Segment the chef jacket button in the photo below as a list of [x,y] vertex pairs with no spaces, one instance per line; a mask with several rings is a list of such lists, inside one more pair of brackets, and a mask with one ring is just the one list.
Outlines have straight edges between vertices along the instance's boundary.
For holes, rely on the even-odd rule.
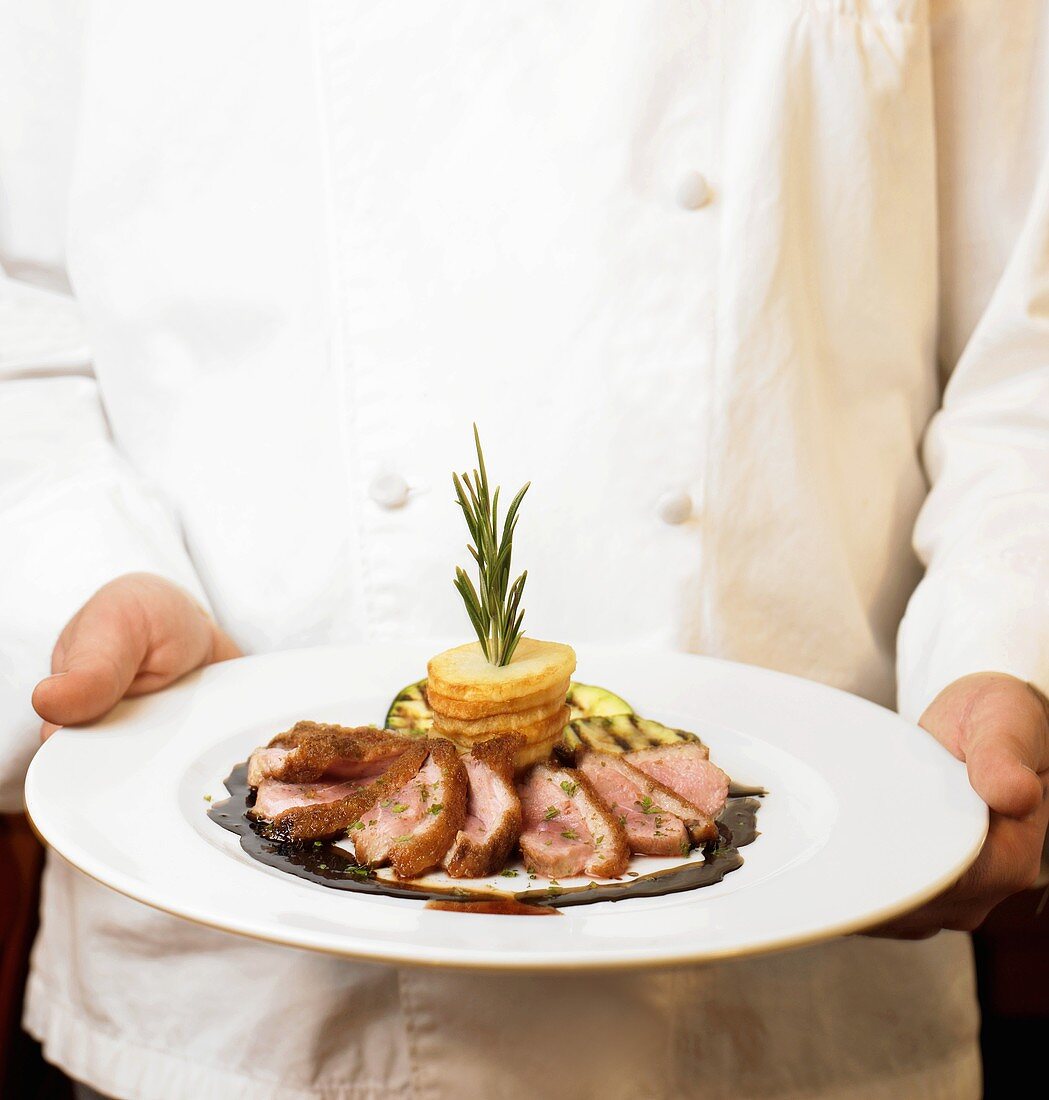
[[707,180],[701,173],[694,171],[685,174],[679,182],[677,195],[679,204],[682,208],[690,210],[698,210],[709,203],[712,196],[711,189]]
[[661,496],[657,504],[657,514],[667,525],[679,525],[684,523],[692,516],[692,500],[688,493],[681,491],[668,491]]
[[369,487],[369,493],[372,500],[381,507],[385,509],[394,509],[402,507],[407,501],[409,494],[409,486],[403,477],[394,473],[383,473],[374,477]]

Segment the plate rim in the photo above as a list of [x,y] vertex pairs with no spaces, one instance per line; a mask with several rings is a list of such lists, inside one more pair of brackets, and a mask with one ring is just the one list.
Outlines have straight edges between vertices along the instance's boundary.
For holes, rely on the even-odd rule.
[[[172,906],[166,906],[138,896],[98,877],[70,859],[47,841],[27,811],[30,827],[39,840],[69,866],[98,884],[132,901],[198,926],[275,946],[287,947],[351,961],[435,970],[560,973],[630,970],[658,970],[753,958],[801,949],[875,928],[930,901],[959,878],[976,858],[988,832],[985,827],[973,856],[959,874],[950,873],[915,900],[889,907],[875,915],[827,926],[811,934],[764,941],[744,948],[735,947],[692,954],[686,951],[665,959],[631,958],[566,961],[517,959],[504,961],[464,958],[453,961],[395,954],[342,950],[263,934],[204,919]],[[484,916],[488,914],[460,914],[464,916]]]

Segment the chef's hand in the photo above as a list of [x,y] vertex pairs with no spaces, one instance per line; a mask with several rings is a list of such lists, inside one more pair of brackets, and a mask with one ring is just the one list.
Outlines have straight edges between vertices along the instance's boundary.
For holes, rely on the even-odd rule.
[[990,807],[989,833],[977,860],[955,885],[924,906],[873,931],[873,935],[921,940],[943,929],[973,931],[1000,901],[1033,885],[1038,876],[1049,817],[1049,704],[1037,689],[1014,677],[998,673],[977,673],[953,682],[932,702],[919,723],[966,765],[971,786]]
[[241,655],[237,646],[184,590],[157,575],[139,573],[123,575],[98,590],[63,629],[52,654],[52,675],[40,682],[33,692],[33,707],[44,721],[40,735],[45,739],[60,726],[87,722],[106,714],[121,698],[157,692],[195,668]]

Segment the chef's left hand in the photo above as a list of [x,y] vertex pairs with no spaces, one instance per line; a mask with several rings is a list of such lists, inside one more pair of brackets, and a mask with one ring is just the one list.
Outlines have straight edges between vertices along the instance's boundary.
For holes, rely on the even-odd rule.
[[978,859],[955,885],[922,907],[872,931],[873,935],[912,939],[926,938],[944,929],[971,931],[979,926],[995,906],[1009,896],[1033,886],[1039,873],[1049,814],[1049,703],[1035,688],[1016,678],[1002,673],[977,673],[957,680],[942,691],[923,714],[919,723],[966,765],[971,786],[990,807],[989,833]]

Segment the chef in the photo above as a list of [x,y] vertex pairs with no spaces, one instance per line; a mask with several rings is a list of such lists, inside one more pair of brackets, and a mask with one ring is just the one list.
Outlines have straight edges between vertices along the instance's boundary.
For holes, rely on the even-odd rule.
[[69,1076],[108,1097],[149,1100],[506,1097],[977,1097],[978,1025],[968,931],[1003,897],[1034,882],[1047,824],[1049,617],[1049,9],[1037,0],[742,0],[350,4],[346,0],[149,3],[41,0],[0,13],[0,578],[3,806],[14,811],[40,727],[88,721],[209,661],[314,644],[470,634],[450,578],[465,541],[447,478],[469,461],[473,420],[504,483],[535,486],[514,551],[529,571],[527,627],[534,636],[716,654],[817,679],[899,709],[957,754],[991,811],[991,831],[977,866],[942,897],[880,931],[767,958],[658,972],[496,976],[360,964],[240,939],[139,906],[51,860],[24,1025]]

